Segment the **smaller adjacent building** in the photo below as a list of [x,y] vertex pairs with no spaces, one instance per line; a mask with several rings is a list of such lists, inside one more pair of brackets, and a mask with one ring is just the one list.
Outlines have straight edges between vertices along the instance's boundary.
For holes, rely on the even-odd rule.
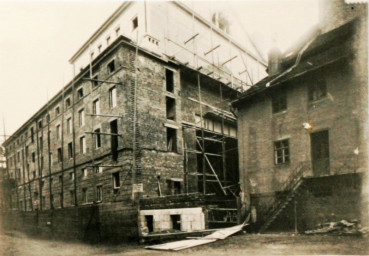
[[362,189],[367,178],[368,167],[367,130],[368,101],[367,90],[368,83],[367,72],[367,20],[356,18],[339,27],[322,34],[318,28],[312,32],[303,43],[293,50],[282,55],[276,50],[271,50],[268,70],[269,76],[259,82],[233,103],[238,116],[238,126],[240,173],[240,178],[243,197],[243,208],[257,210],[256,229],[263,231],[269,228],[306,230],[322,222],[346,219],[359,219],[363,222],[367,222],[367,195]]

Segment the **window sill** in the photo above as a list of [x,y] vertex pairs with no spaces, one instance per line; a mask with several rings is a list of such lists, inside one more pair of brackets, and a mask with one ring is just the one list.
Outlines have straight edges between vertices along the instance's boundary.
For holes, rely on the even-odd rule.
[[273,113],[273,116],[277,116],[286,114],[287,112],[287,110],[282,110],[284,111],[281,111]]

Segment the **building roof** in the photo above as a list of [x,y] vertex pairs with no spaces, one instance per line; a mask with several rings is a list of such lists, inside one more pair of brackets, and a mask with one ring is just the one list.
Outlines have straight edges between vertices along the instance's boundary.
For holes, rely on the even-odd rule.
[[315,33],[309,32],[310,37],[306,38],[305,42],[297,47],[284,53],[281,59],[281,69],[278,74],[268,76],[257,83],[248,90],[241,94],[239,98],[231,104],[236,107],[255,96],[262,94],[271,89],[282,85],[286,82],[309,72],[316,70],[341,59],[347,57],[352,53],[351,49],[345,48],[343,44],[353,33],[355,25],[358,21],[357,17],[341,26],[324,34],[320,34],[319,28],[315,30]]
[[[236,47],[245,53],[259,63],[264,66],[266,66],[266,63],[261,55],[256,56],[248,50],[239,44],[226,33],[214,26],[208,21],[196,12],[183,3],[179,1],[172,1],[174,3],[188,13],[192,15],[195,19],[199,21],[205,25],[210,27],[212,26],[213,31],[225,38]],[[69,60],[70,63],[74,63],[77,58],[87,49],[88,49],[90,45],[96,38],[102,34],[104,30],[120,16],[122,12],[126,10],[132,3],[131,1],[126,1],[118,7],[116,11],[105,21],[89,39],[85,42]],[[256,51],[259,55],[258,49],[256,49],[253,43],[250,38],[250,40]]]

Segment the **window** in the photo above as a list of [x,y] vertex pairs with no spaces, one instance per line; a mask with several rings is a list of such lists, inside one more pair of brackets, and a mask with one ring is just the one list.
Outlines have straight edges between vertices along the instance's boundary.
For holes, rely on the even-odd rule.
[[34,143],[34,129],[32,126],[30,131],[31,135],[31,143]]
[[116,107],[117,101],[117,92],[116,87],[113,87],[109,89],[109,104],[110,108],[112,108]]
[[63,178],[61,174],[59,177],[59,183],[62,183],[63,182]]
[[79,110],[78,114],[79,118],[79,126],[81,127],[85,125],[85,120],[84,109],[80,109],[82,110]]
[[55,112],[55,113],[57,117],[60,113],[60,108],[58,107],[56,107]]
[[86,152],[86,141],[85,136],[81,136],[83,137],[80,137],[80,153],[85,154]]
[[42,129],[43,125],[42,126],[42,121],[41,119],[38,123],[38,128],[41,129]]
[[99,82],[97,81],[98,79],[98,75],[95,75],[93,78],[93,82],[92,80],[93,86],[94,88],[98,86],[99,86]]
[[168,92],[172,92],[173,94],[174,90],[174,84],[173,75],[173,71],[172,71],[168,69],[166,69],[166,89]]
[[289,140],[287,139],[283,140],[282,140],[274,142],[274,150],[275,160],[275,164],[280,164],[289,163],[290,159],[289,146]]
[[42,196],[42,206],[45,207],[46,205],[46,197],[44,196]]
[[73,119],[69,118],[67,120],[67,131],[68,133],[72,133],[72,120]]
[[34,180],[36,177],[36,171],[34,171],[32,172],[33,178]]
[[87,192],[87,188],[82,188],[82,201],[83,203],[87,203],[88,201]]
[[170,97],[166,97],[166,115],[167,119],[171,120],[175,120],[175,99],[174,99]]
[[82,177],[87,177],[88,176],[88,172],[87,168],[83,168],[81,169],[82,175]]
[[46,116],[46,120],[49,124],[50,120],[50,114],[47,114]]
[[171,128],[167,127],[167,150],[171,152],[177,152],[177,137],[176,133],[177,133],[176,129]]
[[58,163],[61,163],[63,159],[61,158],[63,158],[62,153],[62,149],[60,148],[57,149],[58,155]]
[[32,152],[32,161],[34,164],[35,160],[35,152]]
[[116,36],[119,36],[120,32],[120,27],[117,27],[115,31],[116,32]]
[[94,172],[97,173],[102,173],[102,167],[100,166],[94,166]]
[[113,188],[115,189],[119,189],[120,187],[120,173],[118,172],[116,172],[112,174],[113,182]]
[[137,28],[138,26],[138,17],[135,17],[132,21],[132,26],[133,30]]
[[272,109],[273,113],[276,113],[281,112],[287,109],[287,100],[286,93],[283,91],[279,91],[281,92],[276,92],[276,93],[272,98]]
[[68,156],[69,158],[73,158],[73,145],[71,141],[69,144],[68,142]]
[[112,134],[110,137],[111,139],[111,148],[112,160],[117,161],[118,157],[118,135],[113,135],[113,134],[118,134],[118,129],[117,120],[114,120],[110,122],[110,133]]
[[50,151],[49,156],[49,160],[52,165],[53,162],[52,151],[51,153]]
[[44,158],[42,155],[40,161],[41,159],[40,163],[41,161],[40,165],[40,169],[43,170],[44,166]]
[[62,139],[61,138],[61,134],[62,136],[61,131],[61,127],[62,126],[58,125],[56,127],[56,135],[58,140]]
[[75,176],[74,177],[74,172],[70,172],[69,175],[70,180],[74,180]]
[[101,136],[100,132],[101,132],[100,128],[96,128],[98,129],[95,129],[94,134],[95,132],[94,136],[95,134],[95,148],[97,149],[101,147]]
[[75,194],[74,190],[70,190],[70,204],[73,205],[74,205],[75,199]]
[[95,99],[93,102],[93,114],[98,115],[100,114],[100,103],[99,99]]
[[79,88],[81,89],[78,89],[77,93],[78,99],[82,99],[84,95],[83,88]]
[[72,99],[68,98],[65,100],[65,104],[66,108],[69,108],[71,105],[71,100]]
[[111,39],[109,35],[106,39],[107,45],[111,44],[110,43],[110,39]]
[[114,72],[116,67],[115,66],[115,60],[111,60],[113,61],[109,62],[107,66],[108,72],[110,74]]
[[323,98],[327,96],[327,92],[326,81],[323,79],[318,79],[315,83],[311,84],[308,88],[308,95],[309,101],[315,101]]
[[102,200],[102,186],[100,185],[101,186],[97,186],[96,189],[96,198],[98,202],[101,202]]

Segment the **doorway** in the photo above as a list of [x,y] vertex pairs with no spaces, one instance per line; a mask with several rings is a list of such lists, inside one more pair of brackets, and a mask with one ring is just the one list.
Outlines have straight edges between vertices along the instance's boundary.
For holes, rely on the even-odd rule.
[[329,134],[328,129],[324,131],[316,132],[311,134],[311,149],[312,163],[314,176],[320,176],[329,175]]

